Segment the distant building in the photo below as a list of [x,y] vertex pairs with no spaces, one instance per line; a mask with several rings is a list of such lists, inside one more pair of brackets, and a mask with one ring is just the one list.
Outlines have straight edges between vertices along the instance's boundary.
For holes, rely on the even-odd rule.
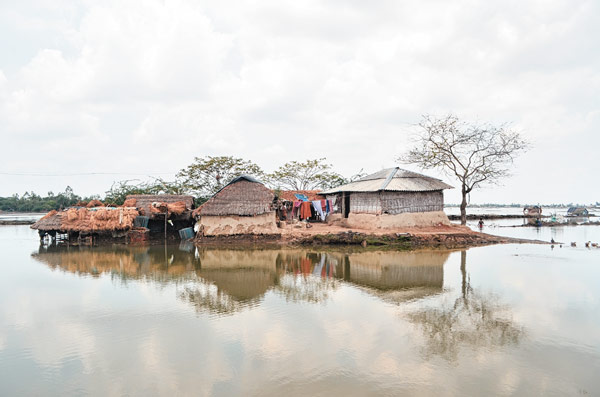
[[575,217],[578,216],[587,216],[589,215],[589,211],[584,207],[570,207],[567,212],[567,216]]
[[444,200],[442,191],[453,187],[437,179],[396,167],[382,170],[347,184],[321,192],[335,201],[335,206],[348,227],[390,228],[412,226],[431,226],[450,223],[443,210]]
[[523,211],[524,215],[529,216],[540,216],[542,213],[542,208],[539,206],[528,206],[530,207],[525,207]]

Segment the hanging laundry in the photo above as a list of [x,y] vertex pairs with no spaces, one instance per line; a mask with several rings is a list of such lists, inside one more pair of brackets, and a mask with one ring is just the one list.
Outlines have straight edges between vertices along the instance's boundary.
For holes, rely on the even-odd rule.
[[300,219],[302,220],[307,219],[311,217],[311,202],[307,202],[309,201],[305,202],[302,202],[300,209]]
[[301,206],[302,202],[303,201],[295,201],[293,204],[292,217],[294,217],[294,218],[298,215],[300,206]]
[[313,206],[313,207],[323,222],[325,219],[325,215],[323,212],[322,205],[320,200],[316,200],[312,202]]

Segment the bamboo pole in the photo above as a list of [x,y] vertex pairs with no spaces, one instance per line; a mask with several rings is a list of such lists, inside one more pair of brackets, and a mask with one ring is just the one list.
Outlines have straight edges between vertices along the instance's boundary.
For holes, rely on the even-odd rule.
[[168,212],[168,208],[165,213],[164,224],[164,238],[166,242],[167,236],[167,224]]

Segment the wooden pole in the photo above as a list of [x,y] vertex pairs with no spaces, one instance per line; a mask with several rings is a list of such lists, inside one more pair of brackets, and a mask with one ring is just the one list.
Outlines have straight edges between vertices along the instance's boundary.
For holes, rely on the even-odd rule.
[[164,226],[164,238],[166,242],[167,236],[167,224],[168,212],[168,208],[165,213]]

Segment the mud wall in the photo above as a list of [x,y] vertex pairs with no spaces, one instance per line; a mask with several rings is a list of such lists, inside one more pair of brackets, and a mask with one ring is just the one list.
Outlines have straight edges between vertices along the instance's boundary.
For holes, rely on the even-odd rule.
[[408,213],[397,214],[393,215],[389,214],[362,214],[350,213],[345,223],[347,227],[362,228],[385,229],[389,229],[405,227],[434,226],[441,224],[446,225],[450,225],[448,218],[443,211],[432,211],[430,212]]
[[281,233],[277,227],[276,220],[276,216],[274,210],[273,212],[255,216],[238,216],[234,215],[224,216],[202,216],[199,222],[202,229],[202,234],[206,236],[229,235],[256,234],[279,234]]

